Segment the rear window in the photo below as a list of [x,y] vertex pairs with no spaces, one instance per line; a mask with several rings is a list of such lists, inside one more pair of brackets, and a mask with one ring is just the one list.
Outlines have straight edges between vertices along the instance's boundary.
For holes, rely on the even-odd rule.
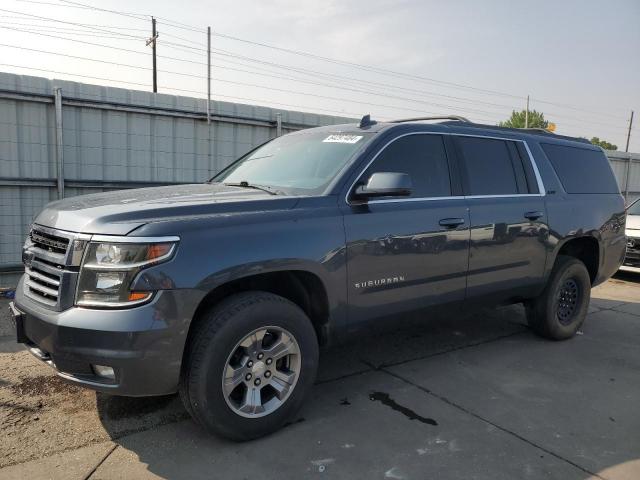
[[552,144],[540,144],[543,150],[553,166],[566,192],[574,194],[587,193],[605,194],[614,193],[619,193],[619,188],[607,158],[602,151]]

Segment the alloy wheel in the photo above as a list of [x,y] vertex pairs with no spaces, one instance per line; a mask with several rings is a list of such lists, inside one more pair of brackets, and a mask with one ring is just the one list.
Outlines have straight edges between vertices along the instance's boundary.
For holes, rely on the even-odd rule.
[[258,329],[245,336],[233,349],[227,359],[222,380],[222,388],[227,405],[238,415],[249,418],[257,418],[270,414],[284,404],[295,388],[301,370],[301,355],[298,343],[291,333],[279,327],[271,326]]

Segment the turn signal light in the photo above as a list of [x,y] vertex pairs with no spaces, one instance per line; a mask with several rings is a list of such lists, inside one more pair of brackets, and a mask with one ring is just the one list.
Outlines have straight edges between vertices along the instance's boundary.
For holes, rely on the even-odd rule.
[[165,243],[163,244],[153,244],[148,247],[147,256],[147,260],[151,260],[162,257],[168,254],[173,246],[173,244],[169,243]]
[[150,297],[151,296],[151,292],[130,292],[129,295],[128,300],[131,301],[137,301],[144,300]]

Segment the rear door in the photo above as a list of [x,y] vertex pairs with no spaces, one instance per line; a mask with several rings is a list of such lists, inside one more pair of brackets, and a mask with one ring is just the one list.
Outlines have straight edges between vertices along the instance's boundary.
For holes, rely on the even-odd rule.
[[363,204],[348,200],[343,208],[347,247],[349,316],[352,326],[373,318],[432,305],[463,300],[465,292],[469,241],[469,218],[459,181],[449,160],[453,147],[449,137],[434,134],[414,133],[396,138],[384,146],[352,187],[366,181],[374,172],[393,172],[408,173],[414,187],[410,197],[375,199]]
[[542,187],[537,168],[524,143],[513,140],[459,135],[454,137],[460,162],[463,186],[470,212],[470,247],[467,298],[471,299],[489,296],[493,302],[534,294],[542,285],[547,252],[548,226]]

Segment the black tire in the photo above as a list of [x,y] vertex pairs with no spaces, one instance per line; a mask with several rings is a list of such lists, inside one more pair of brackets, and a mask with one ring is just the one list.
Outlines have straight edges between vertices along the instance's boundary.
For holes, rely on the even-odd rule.
[[540,296],[526,304],[526,313],[529,326],[538,334],[546,338],[557,340],[563,340],[573,337],[582,325],[586,317],[590,300],[591,282],[587,269],[581,261],[573,257],[560,255],[558,256],[547,285]]
[[[180,395],[190,415],[209,432],[237,441],[251,440],[272,433],[294,418],[315,381],[319,354],[318,341],[310,319],[297,305],[282,297],[270,293],[253,291],[233,295],[212,308],[198,324],[188,346],[180,384]],[[268,326],[284,329],[294,337],[300,352],[300,365],[296,383],[284,402],[273,412],[257,418],[245,418],[229,407],[223,391],[222,379],[229,357],[237,344],[251,332]]]

